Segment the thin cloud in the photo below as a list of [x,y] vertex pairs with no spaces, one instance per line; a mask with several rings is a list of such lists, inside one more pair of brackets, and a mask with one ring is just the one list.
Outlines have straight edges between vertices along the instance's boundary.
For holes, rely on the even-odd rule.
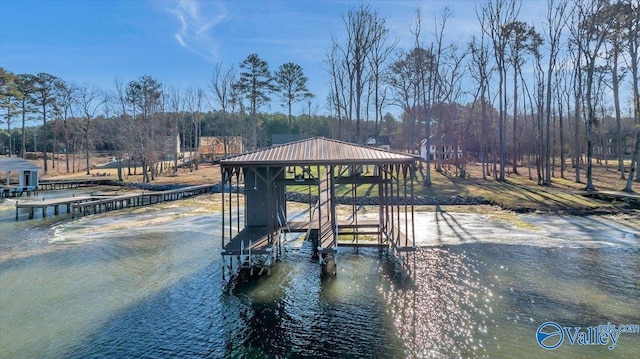
[[180,46],[208,60],[213,61],[217,59],[216,42],[211,33],[212,28],[228,19],[228,14],[227,10],[222,3],[217,3],[194,0],[180,0],[172,7],[164,9],[177,19],[180,25],[178,30],[173,35]]

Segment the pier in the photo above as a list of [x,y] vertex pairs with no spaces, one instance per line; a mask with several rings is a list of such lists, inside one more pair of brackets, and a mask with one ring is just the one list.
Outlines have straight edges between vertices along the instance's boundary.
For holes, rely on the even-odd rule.
[[170,190],[127,194],[110,196],[100,195],[78,196],[50,199],[45,199],[41,201],[17,201],[15,219],[19,221],[19,214],[21,209],[27,209],[29,212],[29,219],[33,219],[36,210],[42,211],[42,218],[47,217],[47,209],[52,207],[54,210],[54,215],[59,215],[61,206],[65,207],[67,213],[71,213],[72,217],[90,215],[122,209],[150,205],[162,202],[178,200],[193,196],[211,192],[215,185],[199,185]]
[[40,180],[38,187],[38,190],[48,190],[67,189],[71,189],[85,187],[104,185],[108,185],[113,184],[114,180],[104,179],[74,179],[72,180]]

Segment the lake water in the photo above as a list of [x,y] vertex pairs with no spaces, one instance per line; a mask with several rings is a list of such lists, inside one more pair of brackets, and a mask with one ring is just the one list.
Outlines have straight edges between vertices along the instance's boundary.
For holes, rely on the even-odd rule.
[[[0,358],[89,358],[112,357],[149,358],[261,358],[338,357],[417,358],[610,357],[640,357],[640,334],[621,334],[615,347],[571,345],[566,338],[559,348],[547,351],[536,342],[536,331],[543,322],[552,321],[565,326],[586,328],[603,324],[640,324],[640,222],[632,219],[522,215],[515,222],[491,215],[444,212],[425,212],[416,214],[417,252],[409,259],[414,275],[406,277],[386,254],[373,250],[340,249],[337,277],[321,278],[318,262],[311,261],[309,246],[293,241],[269,277],[251,280],[223,280],[220,253],[220,214],[213,211],[213,197],[208,196],[71,220],[63,216],[14,221],[15,211],[9,202],[0,206]],[[46,196],[64,196],[70,192],[55,191]]]

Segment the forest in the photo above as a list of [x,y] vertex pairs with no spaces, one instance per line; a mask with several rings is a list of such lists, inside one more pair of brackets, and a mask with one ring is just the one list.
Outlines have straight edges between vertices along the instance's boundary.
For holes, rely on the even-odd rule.
[[[621,190],[632,192],[634,179],[640,182],[640,107],[638,62],[640,39],[640,0],[547,0],[545,20],[536,26],[519,20],[521,2],[514,0],[487,0],[474,3],[480,31],[465,39],[452,39],[446,36],[452,14],[446,6],[440,14],[424,14],[417,8],[408,20],[413,46],[403,49],[384,16],[366,3],[343,13],[344,33],[330,35],[332,44],[322,59],[329,95],[321,100],[309,91],[305,71],[294,62],[282,64],[275,71],[255,52],[239,64],[225,67],[220,63],[214,64],[207,88],[167,86],[148,75],[126,80],[115,79],[111,88],[70,82],[49,73],[22,74],[0,67],[0,150],[4,155],[27,157],[41,152],[44,173],[48,172],[50,153],[84,153],[87,163],[92,153],[107,152],[119,158],[134,158],[142,165],[145,181],[153,180],[153,164],[165,159],[167,139],[180,138],[182,151],[197,151],[201,136],[241,136],[246,150],[271,146],[273,134],[290,134],[299,138],[322,136],[363,144],[370,138],[389,137],[392,150],[420,153],[421,144],[437,152],[426,158],[424,186],[431,186],[430,173],[449,161],[438,151],[448,145],[463,149],[463,156],[452,161],[464,178],[466,162],[482,163],[482,177],[505,181],[505,173],[527,173],[540,185],[551,185],[555,175],[564,178],[570,165],[574,181],[593,191],[593,164],[602,161],[611,162],[626,184]],[[271,102],[282,106],[284,112],[267,112],[263,110]],[[66,158],[66,172],[75,172],[80,168]]]

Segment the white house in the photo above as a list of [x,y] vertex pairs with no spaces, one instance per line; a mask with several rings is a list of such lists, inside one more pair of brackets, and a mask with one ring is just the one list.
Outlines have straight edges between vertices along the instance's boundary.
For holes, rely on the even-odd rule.
[[421,157],[426,160],[429,155],[429,160],[434,161],[437,159],[442,160],[463,159],[463,147],[455,141],[451,141],[447,136],[442,136],[439,141],[433,138],[430,142],[428,152],[427,149],[427,140],[425,139],[421,140],[420,151]]

